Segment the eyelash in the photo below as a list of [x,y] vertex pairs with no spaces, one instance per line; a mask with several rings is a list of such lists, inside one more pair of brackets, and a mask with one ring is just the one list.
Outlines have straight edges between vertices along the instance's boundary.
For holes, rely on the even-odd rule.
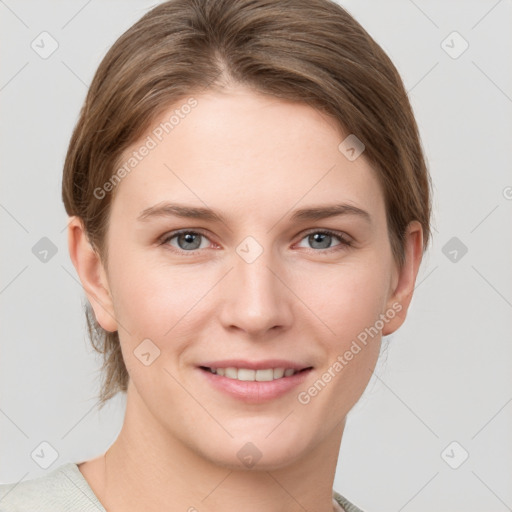
[[[305,233],[299,241],[300,241],[312,234],[321,234],[331,236],[338,239],[340,243],[339,245],[329,248],[323,249],[317,249],[309,248],[309,251],[322,254],[334,252],[334,251],[346,249],[352,246],[352,241],[350,240],[342,233],[326,229],[314,229]],[[197,255],[200,249],[188,251],[183,250],[167,245],[170,240],[181,234],[191,234],[200,235],[209,240],[208,236],[201,231],[188,229],[182,229],[169,233],[161,240],[160,245],[169,247],[173,252],[187,256],[193,256]]]

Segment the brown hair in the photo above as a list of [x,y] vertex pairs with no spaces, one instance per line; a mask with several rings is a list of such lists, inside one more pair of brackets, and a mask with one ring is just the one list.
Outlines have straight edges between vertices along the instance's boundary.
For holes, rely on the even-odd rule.
[[[103,59],[93,79],[70,141],[63,172],[62,195],[67,214],[81,217],[89,241],[106,264],[108,257],[105,241],[113,192],[98,200],[94,192],[112,178],[123,152],[145,134],[154,120],[177,102],[211,86],[222,87],[229,83],[241,84],[270,95],[307,104],[333,117],[347,134],[352,133],[365,144],[364,155],[375,169],[383,189],[391,247],[397,264],[402,267],[404,260],[404,234],[409,221],[418,220],[423,228],[425,250],[430,237],[431,185],[415,119],[402,81],[394,65],[382,49],[348,12],[331,0],[171,0],[157,6],[147,13],[118,39]],[[103,355],[103,382],[100,394],[100,408],[119,391],[126,391],[129,377],[121,355],[118,333],[103,331],[88,303],[86,313],[89,335],[94,348]]]

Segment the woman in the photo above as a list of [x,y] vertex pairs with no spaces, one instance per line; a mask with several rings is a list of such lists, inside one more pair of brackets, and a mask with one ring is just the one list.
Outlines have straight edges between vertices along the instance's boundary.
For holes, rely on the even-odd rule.
[[44,477],[1,488],[0,510],[70,510],[304,511],[361,510],[332,489],[347,414],[362,395],[378,358],[382,336],[396,331],[405,320],[420,262],[430,236],[430,183],[412,110],[398,72],[381,48],[343,8],[328,0],[171,0],[155,7],[118,39],[98,67],[70,142],[63,174],[63,201],[70,218],[68,234],[70,256],[87,294],[89,331],[94,346],[104,354],[104,381],[100,399],[102,405],[119,391],[126,392],[127,408],[121,433],[106,453],[92,460],[63,465]]

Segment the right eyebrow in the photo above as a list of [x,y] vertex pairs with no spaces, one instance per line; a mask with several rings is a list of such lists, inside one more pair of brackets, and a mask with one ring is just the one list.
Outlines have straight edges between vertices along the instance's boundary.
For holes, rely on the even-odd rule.
[[192,218],[213,221],[225,223],[223,216],[215,212],[209,208],[197,207],[183,205],[179,205],[166,202],[163,202],[145,209],[140,214],[137,220],[142,221],[146,221],[155,217],[162,217],[175,216],[185,218]]

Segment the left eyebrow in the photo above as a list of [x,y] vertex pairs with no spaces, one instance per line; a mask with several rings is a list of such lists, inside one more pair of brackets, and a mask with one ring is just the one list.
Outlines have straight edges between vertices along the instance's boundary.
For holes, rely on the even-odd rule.
[[343,215],[353,215],[361,218],[371,225],[372,219],[368,212],[356,206],[344,203],[326,206],[311,207],[300,209],[295,211],[291,218],[292,221],[319,220],[331,217]]
[[[150,207],[143,210],[138,217],[138,221],[146,221],[153,217],[162,217],[175,216],[185,218],[191,218],[212,221],[226,224],[224,217],[220,214],[209,208],[181,205],[164,202]],[[320,220],[336,216],[355,216],[361,218],[371,225],[372,219],[368,212],[356,206],[345,203],[340,204],[313,206],[296,210],[290,219],[293,222]]]

